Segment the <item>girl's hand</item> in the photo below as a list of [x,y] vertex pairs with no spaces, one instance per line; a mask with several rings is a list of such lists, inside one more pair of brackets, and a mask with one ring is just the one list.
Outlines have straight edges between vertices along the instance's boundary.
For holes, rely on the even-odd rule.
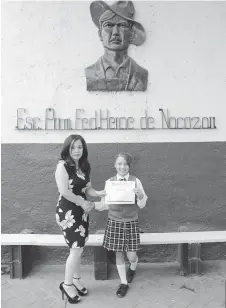
[[96,207],[95,206],[94,202],[90,201],[88,201],[89,205],[88,209],[85,211],[87,214],[92,210]]
[[144,195],[141,190],[140,190],[136,188],[133,190],[136,195],[137,196],[139,200],[143,199]]
[[105,190],[100,190],[102,191],[96,191],[97,196],[100,197],[104,197],[106,194]]

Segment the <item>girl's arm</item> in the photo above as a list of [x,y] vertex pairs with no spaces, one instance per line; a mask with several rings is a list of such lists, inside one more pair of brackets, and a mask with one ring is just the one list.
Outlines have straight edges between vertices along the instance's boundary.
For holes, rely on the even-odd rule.
[[57,184],[58,190],[61,196],[62,196],[69,201],[75,203],[76,205],[83,206],[86,200],[80,196],[79,195],[75,195],[70,189],[69,191],[69,178],[68,174],[66,170],[63,162],[59,162],[56,169],[55,174],[55,179]]
[[[106,196],[105,190],[101,191],[105,193],[104,194],[101,198],[101,201],[99,202],[95,202],[94,205],[95,205],[94,208],[95,210],[100,211],[107,210],[109,209],[107,204],[105,202],[105,194]],[[105,186],[106,188],[106,185]]]
[[140,208],[144,208],[146,204],[148,198],[144,191],[142,184],[138,178],[136,178],[136,187],[135,192],[137,196],[137,204],[139,207]]
[[87,187],[85,191],[86,195],[90,197],[101,197],[105,195],[105,191],[103,190],[99,191],[95,190],[92,186],[91,181],[87,184]]
[[108,210],[109,209],[107,204],[105,202],[105,197],[102,197],[100,202],[94,202],[94,209],[98,211]]

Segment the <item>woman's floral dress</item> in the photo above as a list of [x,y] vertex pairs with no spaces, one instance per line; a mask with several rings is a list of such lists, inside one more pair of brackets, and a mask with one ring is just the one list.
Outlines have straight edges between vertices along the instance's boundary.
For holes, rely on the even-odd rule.
[[[66,242],[70,248],[79,248],[84,247],[87,237],[88,239],[89,218],[88,214],[86,214],[82,208],[74,203],[67,200],[67,199],[60,195],[56,209],[56,220],[63,233]],[[80,175],[77,175],[69,165],[64,161],[59,161],[59,164],[64,164],[64,165],[69,177],[69,188],[75,195],[79,195],[86,199],[85,192],[86,186],[90,181],[89,177],[85,177]]]

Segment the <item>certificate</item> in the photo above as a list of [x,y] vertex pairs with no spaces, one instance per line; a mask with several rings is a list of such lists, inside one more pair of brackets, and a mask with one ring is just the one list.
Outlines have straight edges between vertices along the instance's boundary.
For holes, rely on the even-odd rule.
[[106,186],[105,189],[106,193],[105,200],[106,204],[134,204],[135,202],[135,192],[134,194],[133,190],[135,187],[135,182],[133,181],[108,181],[110,182],[106,182]]

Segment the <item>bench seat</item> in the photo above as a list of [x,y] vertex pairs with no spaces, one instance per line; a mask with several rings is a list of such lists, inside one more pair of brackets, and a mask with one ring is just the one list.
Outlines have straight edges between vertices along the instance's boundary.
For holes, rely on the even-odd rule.
[[[140,234],[141,245],[167,244],[198,243],[226,242],[226,231],[206,231],[202,232],[184,232],[162,233],[144,233]],[[1,234],[1,245],[15,246],[19,245],[24,246],[24,245],[43,246],[67,246],[63,237],[62,234],[57,235],[49,234]],[[103,234],[90,234],[86,246],[101,246],[103,241]]]
[[[182,232],[160,233],[140,233],[140,239],[141,245],[179,244],[178,256],[181,270],[184,274],[188,274],[192,272],[200,273],[202,265],[201,258],[201,243],[215,243],[226,242],[226,231],[201,231],[199,232]],[[10,277],[13,278],[18,278],[22,279],[31,270],[32,264],[31,255],[30,251],[32,246],[49,246],[47,247],[59,246],[66,247],[67,245],[62,234],[25,234],[22,233],[18,234],[1,234],[1,245],[7,246],[11,246],[11,259],[10,266],[11,264]],[[102,247],[104,230],[100,230],[95,234],[90,234],[86,246],[94,247],[94,270],[95,278],[99,280],[107,279],[108,269],[108,260],[107,251]]]

